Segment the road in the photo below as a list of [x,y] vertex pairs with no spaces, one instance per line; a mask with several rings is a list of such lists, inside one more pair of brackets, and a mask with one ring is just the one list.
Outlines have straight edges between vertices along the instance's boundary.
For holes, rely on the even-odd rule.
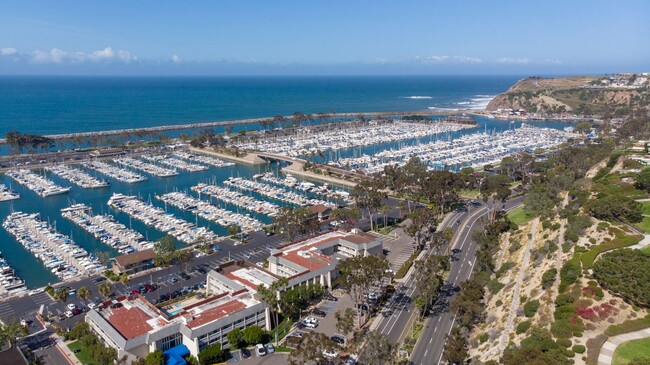
[[[401,343],[407,335],[407,331],[411,326],[416,314],[414,302],[415,294],[415,278],[412,274],[407,280],[402,283],[397,289],[398,295],[391,298],[381,311],[383,318],[376,330],[380,333],[387,335],[395,344]],[[453,215],[440,226],[440,230],[449,227],[455,229],[457,220],[463,222],[469,213],[467,209],[460,209],[451,214]],[[440,252],[446,252],[449,247],[443,247]]]
[[[455,292],[451,290],[451,295],[446,298],[442,309],[434,312],[425,322],[423,331],[410,357],[412,365],[435,365],[441,363],[446,337],[450,333],[455,321],[455,314],[448,311],[448,305],[453,299]],[[452,262],[448,282],[456,287],[471,277],[476,257],[477,245],[472,242],[472,236],[471,232],[481,225],[480,219],[486,215],[487,210],[484,206],[473,212],[461,223],[452,240],[452,247],[462,250],[456,255],[458,259]],[[520,205],[523,197],[518,197],[505,203],[505,209],[510,210]]]

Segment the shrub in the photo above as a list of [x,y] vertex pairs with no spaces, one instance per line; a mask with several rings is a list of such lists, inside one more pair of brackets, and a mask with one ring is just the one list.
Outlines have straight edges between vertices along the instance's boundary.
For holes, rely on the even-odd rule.
[[201,365],[210,365],[215,363],[219,363],[225,361],[225,356],[224,352],[221,348],[221,343],[216,343],[199,352],[198,358]]
[[537,300],[531,300],[524,305],[524,313],[526,317],[533,317],[536,313],[540,305],[539,301]]
[[561,347],[567,348],[571,347],[572,343],[571,340],[570,340],[566,338],[561,338],[556,341],[558,345],[563,346]]
[[599,280],[602,285],[610,290],[619,294],[632,303],[636,305],[645,307],[650,306],[650,285],[640,285],[637,283],[646,283],[650,282],[650,254],[637,250],[624,249],[606,253],[594,264],[594,276]]
[[489,335],[486,331],[485,333],[481,334],[478,338],[479,343],[484,343],[489,339]]
[[495,272],[497,278],[499,277],[504,273],[513,267],[514,267],[515,263],[513,262],[507,262],[501,265],[501,266],[496,273]]
[[164,363],[163,351],[159,349],[148,354],[145,359],[145,364],[148,365],[163,365]]
[[561,269],[560,274],[560,292],[562,292],[570,285],[574,283],[578,278],[582,270],[578,255],[574,255],[572,259],[566,262]]
[[517,325],[516,332],[518,334],[522,334],[526,332],[531,326],[531,322],[529,321],[522,321]]
[[555,302],[556,307],[559,307],[567,305],[573,303],[576,299],[575,297],[570,294],[564,293],[557,295]]
[[557,275],[557,270],[556,268],[552,268],[548,270],[542,275],[542,287],[543,289],[547,289],[552,286],[556,279]]
[[574,345],[572,348],[573,353],[582,354],[586,351],[586,347],[583,345]]
[[244,338],[243,333],[239,328],[236,328],[232,330],[227,334],[227,337],[229,345],[235,348],[238,348],[246,343],[244,343]]
[[489,281],[488,285],[488,289],[493,295],[498,293],[505,285],[505,284],[500,283],[497,279],[493,279]]
[[249,326],[251,327],[246,327],[243,331],[243,338],[246,343],[251,344],[256,344],[261,342],[264,334],[263,330],[260,327],[256,326]]

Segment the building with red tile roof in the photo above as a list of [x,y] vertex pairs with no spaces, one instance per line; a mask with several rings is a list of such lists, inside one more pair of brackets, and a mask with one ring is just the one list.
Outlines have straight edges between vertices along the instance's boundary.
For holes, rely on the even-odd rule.
[[287,278],[289,283],[288,288],[292,288],[298,285],[312,285],[317,283],[326,287],[331,287],[332,280],[338,276],[338,261],[348,257],[374,255],[383,254],[383,243],[380,237],[354,229],[350,231],[335,230],[306,239],[278,247],[272,251],[268,259],[270,272],[278,276]]
[[225,292],[217,293],[208,293],[206,298],[192,297],[165,307],[155,306],[140,295],[123,296],[103,303],[88,313],[85,320],[104,342],[118,351],[118,358],[127,355],[132,361],[158,349],[165,350],[181,344],[185,345],[192,355],[197,356],[202,349],[218,342],[224,347],[229,347],[226,334],[236,327],[241,329],[251,326],[259,326],[269,331],[269,307],[257,296],[255,291],[244,287]]

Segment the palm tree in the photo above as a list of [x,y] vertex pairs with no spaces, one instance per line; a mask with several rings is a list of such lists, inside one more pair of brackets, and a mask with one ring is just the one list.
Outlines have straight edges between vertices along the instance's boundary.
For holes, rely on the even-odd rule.
[[112,286],[111,284],[107,282],[103,282],[103,283],[99,285],[98,290],[100,294],[104,297],[105,300],[107,298],[112,294],[113,290]]
[[[56,289],[52,298],[58,301],[59,301],[64,304],[66,303],[70,293],[68,289],[64,287],[63,287]],[[68,316],[65,316],[65,320],[66,328],[68,327],[67,322]]]
[[192,251],[188,250],[178,250],[175,255],[177,260],[181,263],[181,266],[182,270],[187,270],[187,266],[191,261],[193,257]]
[[380,207],[380,212],[382,213],[384,220],[384,229],[386,228],[387,224],[387,214],[391,209],[392,208],[388,205],[385,204]]
[[13,320],[3,325],[0,324],[0,340],[3,345],[8,341],[11,348],[16,344],[17,339],[27,336],[29,334],[27,328],[19,323],[17,320]]
[[77,290],[77,296],[85,303],[83,304],[87,304],[87,300],[91,295],[92,294],[90,290],[87,287],[83,286]]
[[125,287],[128,286],[129,281],[129,277],[128,274],[124,273],[121,273],[118,279],[119,283],[123,284]]
[[281,278],[274,282],[267,288],[263,285],[258,286],[258,293],[262,298],[271,308],[274,314],[275,320],[275,342],[277,346],[278,340],[279,314],[281,301],[280,294],[280,290],[287,286],[288,282],[286,278]]

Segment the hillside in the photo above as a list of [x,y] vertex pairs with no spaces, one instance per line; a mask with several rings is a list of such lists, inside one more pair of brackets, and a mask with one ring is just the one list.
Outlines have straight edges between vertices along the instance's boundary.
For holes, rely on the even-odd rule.
[[619,117],[629,115],[638,110],[650,111],[650,77],[646,74],[641,75],[631,74],[621,74],[604,77],[592,76],[584,76],[557,78],[547,78],[533,77],[520,80],[507,91],[496,96],[486,108],[487,112],[499,109],[523,109],[528,113],[550,114],[559,113],[569,113],[579,115],[592,115],[608,117]]

